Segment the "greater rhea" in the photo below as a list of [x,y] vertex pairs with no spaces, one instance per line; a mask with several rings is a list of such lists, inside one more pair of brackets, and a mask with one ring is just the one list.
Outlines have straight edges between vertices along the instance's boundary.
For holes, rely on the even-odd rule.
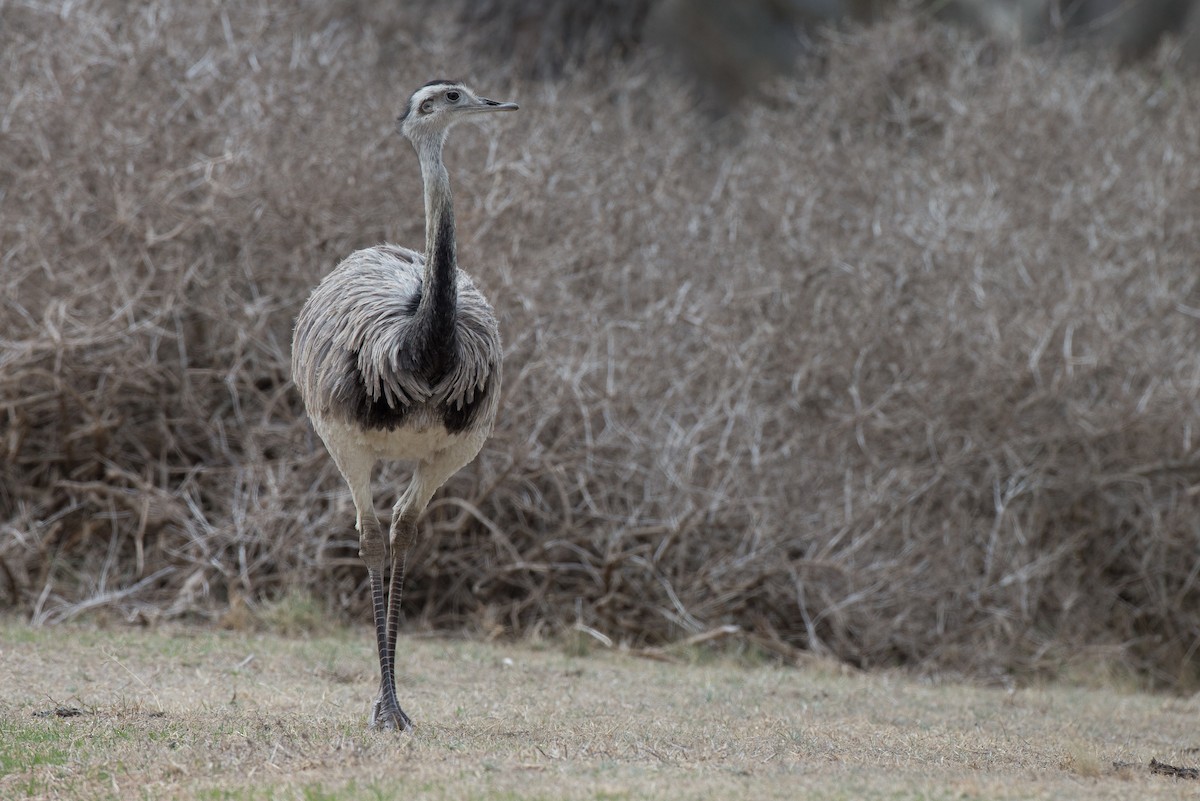
[[[398,120],[398,130],[415,146],[424,182],[425,254],[385,243],[350,255],[316,287],[298,315],[293,339],[292,372],[311,422],[349,486],[356,511],[361,557],[368,570],[382,684],[368,719],[371,728],[411,730],[411,722],[398,703],[395,682],[395,649],[406,556],[415,535],[417,521],[436,490],[451,476],[474,458],[493,429],[499,398],[501,375],[501,342],[493,309],[466,274],[458,269],[452,195],[442,153],[448,131],[456,122],[482,113],[517,110],[518,105],[481,98],[459,81],[433,80],[413,93]],[[393,507],[389,536],[385,540],[372,502],[371,472],[380,460],[406,460],[413,464],[412,480]]]

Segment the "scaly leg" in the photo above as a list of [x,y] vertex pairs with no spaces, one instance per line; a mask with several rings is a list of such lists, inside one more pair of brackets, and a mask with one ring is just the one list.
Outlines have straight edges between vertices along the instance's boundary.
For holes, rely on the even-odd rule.
[[368,570],[373,616],[380,670],[380,691],[370,713],[368,724],[371,729],[408,729],[410,725],[398,706],[395,693],[394,668],[394,651],[388,644],[387,629],[387,597],[385,593],[385,575],[390,555],[389,543],[385,539],[375,512],[370,487],[370,477],[374,461],[354,453],[346,453],[334,448],[329,448],[350,488],[357,515],[356,527],[359,531],[360,545],[359,554]]
[[[380,694],[376,700],[372,710],[372,727],[410,731],[412,727],[411,721],[401,708],[397,699],[395,679],[395,653],[406,558],[415,530],[415,521],[402,512],[403,497],[393,510],[389,549],[392,558],[389,584],[386,596],[386,611],[377,605],[375,611],[382,673]],[[378,598],[384,599],[381,580]],[[375,596],[374,582],[371,587]]]
[[[399,625],[400,608],[405,572],[407,555],[416,533],[416,523],[435,491],[460,467],[461,453],[443,453],[437,458],[423,462],[416,468],[410,485],[393,507],[389,539],[392,558],[384,652],[387,656],[388,664],[394,667]],[[397,703],[394,708],[399,718],[406,724],[403,728],[407,729],[411,724]],[[392,691],[394,699],[395,693],[393,683]]]
[[360,539],[360,554],[368,568],[369,579],[380,669],[380,690],[371,710],[368,724],[370,728],[389,730],[408,730],[412,725],[399,707],[395,694],[394,649],[388,644],[387,599],[384,573],[388,558],[389,549],[373,513],[361,526]]
[[394,510],[391,531],[391,546],[392,560],[388,604],[386,636],[386,647],[394,665],[398,633],[400,609],[406,565],[407,554],[415,535],[415,516],[402,510],[399,506]]
[[394,644],[390,643],[388,635],[389,623],[386,608],[390,605],[384,594],[384,582],[381,570],[369,570],[376,634],[380,662],[381,680],[379,694],[373,704],[368,724],[373,729],[410,731],[412,727],[410,719],[399,706],[395,686]]

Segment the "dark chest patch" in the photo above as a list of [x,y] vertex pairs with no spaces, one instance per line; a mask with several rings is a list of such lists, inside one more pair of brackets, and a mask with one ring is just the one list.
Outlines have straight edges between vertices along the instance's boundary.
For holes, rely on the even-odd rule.
[[372,401],[368,396],[367,403],[356,417],[368,430],[381,430],[392,431],[404,425],[408,417],[410,409],[404,406],[391,406],[382,398]]
[[[357,367],[357,355],[347,352],[348,367],[357,380],[346,382],[334,400],[343,417],[367,430],[378,431],[393,431],[406,425],[417,407],[403,405],[391,406],[383,396],[372,400],[366,389],[366,385]],[[476,391],[472,400],[459,407],[451,403],[443,403],[437,408],[443,424],[450,434],[459,433],[470,428],[476,422],[487,405],[489,396],[494,386],[490,378],[481,389]],[[425,364],[423,368],[428,369],[431,365]]]
[[411,408],[403,405],[391,406],[383,396],[373,400],[367,391],[365,382],[357,366],[357,354],[347,351],[346,356],[347,363],[346,370],[354,379],[342,383],[334,400],[339,407],[343,417],[367,430],[381,430],[392,431],[406,424]]
[[445,405],[443,412],[443,423],[449,433],[458,433],[471,427],[476,421],[487,404],[487,400],[494,383],[489,379],[483,388],[475,393],[473,400],[469,403],[464,403],[460,409],[450,404]]

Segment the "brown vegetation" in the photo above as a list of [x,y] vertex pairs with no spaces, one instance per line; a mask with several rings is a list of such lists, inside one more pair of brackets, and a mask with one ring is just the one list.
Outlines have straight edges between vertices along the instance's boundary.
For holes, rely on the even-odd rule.
[[0,597],[43,622],[102,607],[142,617],[218,616],[298,587],[365,615],[350,499],[302,414],[287,373],[291,321],[309,289],[346,253],[382,240],[419,243],[423,226],[416,161],[391,130],[391,117],[412,88],[432,76],[465,76],[486,93],[522,102],[511,125],[462,131],[447,152],[459,210],[460,258],[498,309],[507,347],[504,405],[495,438],[432,504],[412,566],[405,608],[423,624],[518,632],[583,625],[614,639],[653,644],[732,622],[769,650],[807,649],[865,665],[902,663],[988,674],[1058,668],[1074,655],[1115,659],[1166,683],[1193,684],[1200,629],[1199,375],[1200,111],[1195,81],[1164,62],[1127,72],[1081,57],[1007,49],[910,16],[823,39],[804,79],[775,81],[724,130],[707,128],[678,87],[634,61],[545,83],[487,84],[487,70],[457,50],[453,13],[417,22],[348,4],[280,12],[251,1],[230,7],[161,1],[129,15],[120,3],[78,4],[65,11],[7,4],[0,51],[0,271]]

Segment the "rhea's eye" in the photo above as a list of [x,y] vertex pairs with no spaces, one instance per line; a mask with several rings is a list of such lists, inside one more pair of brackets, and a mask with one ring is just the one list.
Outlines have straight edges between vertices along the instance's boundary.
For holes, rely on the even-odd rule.
[[460,100],[461,96],[459,92],[455,91],[450,91],[446,93],[446,99],[452,103],[456,103]]

